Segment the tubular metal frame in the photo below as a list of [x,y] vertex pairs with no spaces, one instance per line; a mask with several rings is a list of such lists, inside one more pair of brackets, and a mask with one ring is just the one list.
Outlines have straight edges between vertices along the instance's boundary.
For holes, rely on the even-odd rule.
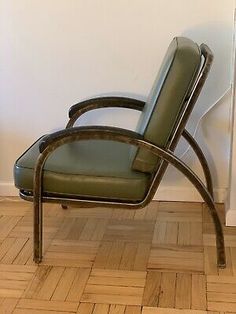
[[[72,204],[78,204],[84,206],[95,206],[118,207],[132,209],[137,209],[146,206],[152,199],[157,188],[160,183],[168,164],[172,165],[188,178],[198,191],[208,206],[215,228],[216,237],[217,259],[217,266],[223,269],[226,265],[223,230],[215,206],[213,196],[212,179],[207,161],[203,153],[197,143],[185,129],[186,123],[208,74],[213,57],[209,48],[205,45],[201,45],[201,51],[204,58],[204,62],[199,72],[198,77],[190,95],[186,101],[180,118],[176,124],[175,130],[170,139],[166,148],[159,147],[145,140],[142,135],[134,132],[118,128],[101,126],[87,127],[72,127],[77,119],[84,113],[90,110],[107,107],[123,107],[142,111],[145,104],[144,102],[124,97],[106,97],[91,99],[71,107],[69,114],[70,119],[65,129],[47,136],[40,144],[40,154],[37,161],[34,174],[34,184],[33,195],[26,191],[20,191],[20,195],[23,199],[34,202],[34,261],[39,264],[42,259],[42,243],[43,217],[42,202],[51,202],[62,203],[63,205]],[[161,159],[161,164],[154,174],[148,191],[144,199],[139,202],[124,202],[120,200],[100,199],[83,199],[68,195],[49,195],[43,194],[43,168],[46,161],[49,156],[54,150],[60,146],[75,141],[88,140],[90,139],[118,141],[146,149]],[[173,154],[173,152],[181,136],[188,142],[196,154],[201,164],[204,174],[206,182],[206,187],[200,179],[189,167]]]

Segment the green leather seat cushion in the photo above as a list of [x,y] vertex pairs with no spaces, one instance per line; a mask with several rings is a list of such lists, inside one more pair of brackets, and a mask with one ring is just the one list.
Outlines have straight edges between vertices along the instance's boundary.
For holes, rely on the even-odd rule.
[[[189,96],[198,73],[201,63],[201,52],[197,44],[188,38],[180,37],[175,37],[171,43],[168,49],[158,74],[139,120],[136,131],[144,136],[145,139],[161,147],[166,147],[166,146],[174,131],[184,105]],[[159,159],[145,149],[137,149],[133,164],[133,169],[150,173],[157,168],[158,160]]]
[[[130,146],[126,144],[111,141],[99,140],[87,140],[63,145],[55,150],[49,157],[44,166],[44,192],[50,193],[75,195],[83,197],[104,198],[128,200],[135,201],[144,199],[149,183],[149,175],[131,170],[130,151]],[[16,161],[14,169],[15,183],[16,187],[22,190],[29,191],[33,191],[33,181],[34,169],[39,152],[39,147],[40,139],[35,143]]]

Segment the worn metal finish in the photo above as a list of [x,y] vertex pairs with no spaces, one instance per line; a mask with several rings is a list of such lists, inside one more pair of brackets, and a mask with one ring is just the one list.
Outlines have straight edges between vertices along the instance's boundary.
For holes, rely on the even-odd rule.
[[204,174],[208,191],[214,200],[213,189],[212,179],[208,163],[201,149],[195,140],[189,133],[187,130],[184,130],[182,134],[182,135],[188,143],[192,148],[196,154],[201,164]]
[[100,97],[87,100],[84,101],[74,105],[69,109],[69,121],[67,124],[66,128],[68,128],[72,127],[78,118],[83,114],[89,111],[101,108],[122,108],[133,109],[137,110],[142,111],[145,104],[143,101],[130,98],[126,97],[114,97],[109,96],[105,97]]
[[[202,182],[195,173],[169,150],[158,147],[149,142],[145,141],[141,135],[134,132],[112,127],[94,126],[96,127],[78,127],[64,130],[54,133],[53,136],[47,138],[40,147],[41,153],[38,159],[35,171],[34,200],[34,217],[35,221],[34,240],[35,244],[34,249],[34,259],[38,264],[42,258],[42,183],[43,179],[42,175],[44,163],[52,152],[61,145],[75,141],[93,139],[113,140],[133,145],[147,149],[151,152],[176,168],[185,175],[196,188],[197,189],[208,206],[215,226],[216,234],[217,258],[217,263],[218,267],[225,268],[225,261],[224,240],[222,228],[212,197]],[[122,206],[127,206],[132,207],[132,204],[119,203]],[[143,206],[143,200],[140,203],[135,205]]]

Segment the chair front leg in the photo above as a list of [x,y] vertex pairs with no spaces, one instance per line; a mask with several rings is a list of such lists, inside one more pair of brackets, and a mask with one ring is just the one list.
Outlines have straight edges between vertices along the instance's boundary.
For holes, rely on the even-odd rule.
[[33,237],[34,245],[34,260],[38,265],[42,260],[42,227],[43,222],[42,215],[42,204],[41,199],[37,198],[39,197],[34,197],[34,233]]
[[38,264],[42,261],[42,257],[43,235],[43,218],[42,197],[42,186],[43,178],[42,173],[44,161],[41,155],[38,159],[38,160],[34,175],[34,185],[33,198],[34,214],[33,218],[34,222],[33,224],[34,228],[33,232],[34,252],[34,258],[33,256],[34,261]]

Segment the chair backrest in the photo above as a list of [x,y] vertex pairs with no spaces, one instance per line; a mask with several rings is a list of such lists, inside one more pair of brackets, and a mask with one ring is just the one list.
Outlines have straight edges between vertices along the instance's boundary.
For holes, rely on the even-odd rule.
[[[192,91],[200,70],[202,63],[202,54],[198,45],[188,38],[180,37],[175,37],[171,43],[168,49],[158,74],[139,120],[136,131],[144,136],[145,139],[158,146],[165,148],[171,139],[181,118],[183,111]],[[132,167],[135,170],[151,173],[157,170],[160,163],[159,159],[145,149],[137,149],[133,160]]]

